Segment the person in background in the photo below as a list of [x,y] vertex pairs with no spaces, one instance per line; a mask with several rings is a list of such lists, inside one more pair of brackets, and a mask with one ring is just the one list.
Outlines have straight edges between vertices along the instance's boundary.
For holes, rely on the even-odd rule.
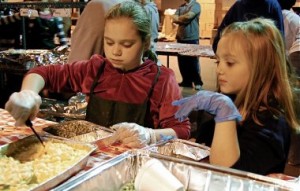
[[145,9],[151,21],[151,49],[155,54],[156,48],[156,43],[158,40],[159,21],[159,13],[156,4],[152,1],[154,0],[136,0],[136,1],[141,3]]
[[284,23],[285,39],[286,51],[288,55],[289,60],[295,69],[300,83],[300,16],[295,13],[291,8],[295,5],[296,1],[297,0],[278,0],[280,5],[282,9],[282,11]]
[[177,137],[183,139],[188,139],[190,135],[190,124],[188,118],[181,123],[174,117],[177,107],[172,106],[172,101],[181,98],[181,92],[175,78],[174,71],[163,66],[159,66],[150,59],[143,60],[144,54],[155,56],[149,49],[150,45],[151,31],[151,24],[146,12],[139,3],[131,1],[126,1],[117,4],[110,9],[105,18],[104,37],[104,50],[106,57],[99,55],[94,55],[88,60],[79,61],[63,65],[56,65],[42,66],[31,69],[25,77],[20,92],[16,92],[11,95],[5,107],[16,120],[16,126],[23,125],[27,119],[34,119],[42,100],[38,94],[44,87],[54,92],[62,92],[71,90],[74,92],[81,92],[89,96],[86,116],[86,120],[104,126],[116,129],[116,141],[120,141],[124,144],[131,147],[141,147],[147,144],[155,143],[167,137]]
[[[178,24],[178,28],[177,32],[176,37],[178,43],[195,44],[199,44],[199,18],[201,10],[200,4],[195,0],[185,0],[185,3],[180,6],[172,17],[174,23]],[[193,87],[194,82],[194,89],[198,90],[202,89],[203,82],[202,82],[200,74],[200,70],[199,61],[198,57],[184,56],[178,55],[178,62],[179,68],[182,78],[182,82],[178,84],[183,87]]]
[[[85,7],[77,22],[76,26],[71,36],[71,50],[68,59],[70,63],[74,61],[83,60],[88,60],[92,55],[97,54],[103,55],[103,43],[104,23],[104,19],[105,15],[110,8],[116,4],[121,2],[125,0],[113,0],[109,1],[103,0],[91,0]],[[143,5],[151,19],[152,25],[152,32],[151,45],[152,51],[155,51],[155,41],[157,41],[158,35],[159,16],[156,5],[150,0],[135,0]]]
[[[25,23],[26,23],[25,27],[26,49],[52,49],[59,45],[66,45],[67,41],[63,27],[64,27],[61,17],[52,17],[51,13],[46,9],[39,12],[39,17],[25,17]],[[13,42],[3,46],[8,46],[8,48],[22,48],[23,45],[19,35],[23,35],[21,19],[22,19],[19,12],[17,12],[10,15],[1,16],[0,21],[0,30],[5,27],[6,32],[2,31],[1,38],[11,39],[7,42]],[[55,42],[55,37],[59,38],[59,42],[57,45]]]
[[[286,51],[289,61],[291,65],[295,69],[298,83],[297,84],[298,88],[293,88],[297,96],[295,100],[296,113],[299,120],[300,120],[300,16],[293,11],[292,8],[295,4],[297,0],[278,0],[281,7],[284,21]],[[293,166],[300,165],[300,134],[295,134],[293,133],[291,137],[291,145],[288,160],[288,164]],[[291,175],[297,176],[300,174],[294,174],[290,171]],[[287,172],[289,172],[289,166],[287,166]]]
[[8,9],[4,9],[4,10],[0,12],[0,50],[6,50],[12,48],[20,48],[22,47],[22,43],[20,37],[22,33],[21,26],[21,22],[20,24],[21,19],[20,14],[15,10]]
[[214,52],[216,52],[218,43],[220,39],[220,35],[223,29],[233,22],[250,20],[254,18],[261,17],[268,18],[274,20],[275,24],[281,32],[283,36],[284,34],[284,30],[283,17],[282,15],[280,6],[277,0],[237,0],[231,7],[226,14],[218,28],[217,33],[213,41],[213,45],[212,45]]
[[300,16],[300,2],[297,2],[293,8],[292,6],[292,9],[296,14]]
[[[213,115],[214,122],[214,126],[206,126],[203,130],[201,135],[206,142],[207,145],[211,146],[210,155],[210,163],[213,164],[242,170],[265,175],[272,173],[282,173],[284,169],[290,145],[290,134],[292,130],[299,132],[299,121],[297,121],[293,104],[294,97],[288,73],[283,37],[271,19],[257,18],[249,21],[232,23],[222,31],[220,40],[216,54],[217,62],[217,74],[219,86],[221,93],[206,91],[200,91],[194,95],[174,102],[173,105],[179,106],[179,109],[175,116],[180,120],[184,120],[192,110],[203,110]],[[233,102],[227,95],[232,95]]]
[[71,50],[68,57],[68,62],[70,63],[76,61],[82,60],[86,60],[90,59],[92,55],[97,54],[103,55],[103,41],[104,25],[104,21],[105,15],[111,7],[118,3],[122,2],[124,0],[109,0],[111,1],[103,0],[93,0],[88,2],[76,23],[76,26],[74,30],[71,35]]
[[[26,28],[26,48],[31,49],[52,49],[60,45],[66,45],[67,43],[66,35],[64,31],[64,27],[62,18],[60,17],[53,17],[51,13],[48,9],[44,9],[44,10],[39,11],[39,17],[33,18],[28,18]],[[55,38],[58,38],[58,44],[56,41],[55,43]]]

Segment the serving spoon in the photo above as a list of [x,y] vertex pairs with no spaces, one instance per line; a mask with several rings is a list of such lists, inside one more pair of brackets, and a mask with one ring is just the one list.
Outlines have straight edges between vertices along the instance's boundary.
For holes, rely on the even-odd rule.
[[33,132],[38,139],[39,141],[43,146],[44,147],[45,147],[44,143],[40,136],[35,130],[33,127],[33,125],[30,119],[28,119],[27,121],[26,119],[25,125],[29,127]]

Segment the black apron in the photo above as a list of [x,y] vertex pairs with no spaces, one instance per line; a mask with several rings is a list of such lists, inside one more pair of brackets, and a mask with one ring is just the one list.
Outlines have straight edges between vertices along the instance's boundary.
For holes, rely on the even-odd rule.
[[150,99],[152,92],[160,74],[160,67],[158,66],[157,73],[151,87],[145,100],[142,104],[135,104],[109,100],[103,99],[98,96],[94,96],[94,89],[98,84],[98,80],[103,72],[105,66],[104,62],[99,69],[96,78],[95,78],[90,90],[90,96],[86,114],[86,120],[103,126],[108,127],[121,122],[127,122],[136,123],[142,126],[147,126],[145,127],[153,128],[153,122],[150,122],[145,119],[146,114],[148,110],[149,104],[148,100]]

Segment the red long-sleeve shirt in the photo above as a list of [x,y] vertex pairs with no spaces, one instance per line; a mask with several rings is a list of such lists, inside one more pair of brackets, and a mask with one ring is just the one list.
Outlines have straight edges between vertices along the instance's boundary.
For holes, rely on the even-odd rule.
[[[81,92],[87,94],[89,94],[91,86],[97,74],[99,68],[106,60],[106,64],[103,72],[98,81],[99,85],[95,86],[94,94],[104,99],[139,104],[144,102],[154,79],[157,73],[157,64],[148,59],[147,61],[135,69],[125,72],[119,69],[114,68],[109,61],[99,55],[93,55],[89,61],[80,61],[64,65],[58,65],[42,66],[34,68],[27,73],[36,73],[42,76],[45,81],[45,87],[51,91],[56,92],[62,92],[71,90],[75,92]],[[182,122],[180,122],[173,117],[178,108],[171,104],[173,101],[181,98],[181,92],[175,78],[174,72],[166,67],[162,66],[160,75],[158,80],[154,87],[153,93],[150,98],[150,109],[149,116],[153,119],[155,128],[172,128],[177,134],[178,138],[184,139],[188,139],[190,135],[190,124],[188,119]]]

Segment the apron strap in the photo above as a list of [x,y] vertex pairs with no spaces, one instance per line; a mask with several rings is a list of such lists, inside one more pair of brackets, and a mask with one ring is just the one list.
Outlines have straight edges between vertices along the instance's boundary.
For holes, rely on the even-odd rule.
[[103,63],[98,70],[96,77],[94,80],[92,85],[90,89],[90,94],[91,96],[94,92],[94,89],[98,83],[98,80],[103,72],[106,62],[104,61]]
[[149,102],[148,101],[150,98],[152,94],[154,87],[157,82],[161,72],[160,66],[158,64],[157,66],[157,73],[154,80],[153,80],[151,88],[149,90],[148,95],[145,101],[145,102]]

